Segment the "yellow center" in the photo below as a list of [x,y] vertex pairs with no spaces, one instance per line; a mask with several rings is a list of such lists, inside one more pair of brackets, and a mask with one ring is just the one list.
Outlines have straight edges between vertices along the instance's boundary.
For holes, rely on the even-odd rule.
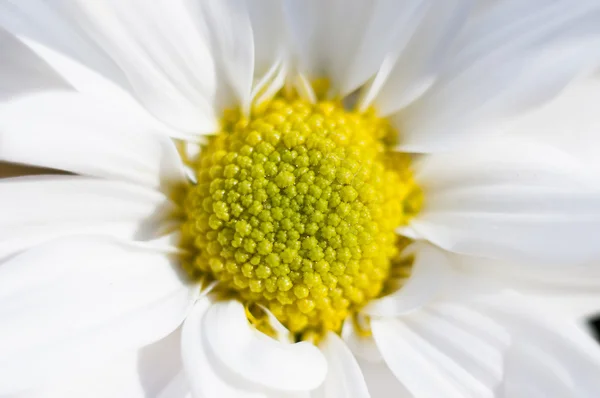
[[184,265],[194,277],[208,277],[220,282],[221,291],[236,297],[249,307],[256,304],[267,308],[293,333],[339,331],[344,319],[381,294],[399,250],[395,230],[420,208],[420,192],[412,180],[407,156],[389,151],[384,143],[396,135],[387,122],[371,112],[359,113],[347,111],[339,101],[321,101],[315,104],[295,97],[287,98],[280,95],[252,112],[249,118],[240,117],[238,111],[225,114],[221,131],[212,136],[192,164],[197,176],[197,184],[187,188],[182,201],[186,219],[182,227],[183,243],[192,255]]

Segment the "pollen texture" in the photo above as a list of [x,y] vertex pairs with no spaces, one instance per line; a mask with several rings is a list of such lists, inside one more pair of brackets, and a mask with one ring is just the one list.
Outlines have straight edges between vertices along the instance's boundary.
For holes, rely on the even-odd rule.
[[408,157],[390,152],[384,142],[395,134],[387,123],[372,112],[358,113],[345,110],[341,103],[321,101],[315,104],[297,98],[289,99],[277,97],[253,112],[248,119],[230,111],[224,118],[221,131],[211,137],[192,164],[197,176],[197,184],[188,187],[183,199],[185,218],[182,228],[184,246],[192,253],[185,265],[190,274],[220,281],[220,287],[247,304],[258,304],[268,309],[293,333],[339,331],[344,319],[372,299],[378,297],[390,273],[391,260],[398,255],[395,229],[404,224],[419,207],[419,192],[411,177]]

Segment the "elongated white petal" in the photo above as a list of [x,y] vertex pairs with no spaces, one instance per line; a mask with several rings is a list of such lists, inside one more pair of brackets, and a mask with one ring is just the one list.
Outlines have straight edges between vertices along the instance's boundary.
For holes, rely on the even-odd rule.
[[0,47],[3,53],[2,63],[0,63],[0,102],[8,98],[28,93],[37,91],[42,87],[49,89],[66,89],[70,88],[69,84],[62,79],[49,65],[40,58],[30,49],[14,36],[0,27]]
[[111,1],[99,3],[75,0],[70,0],[51,7],[38,0],[26,0],[15,4],[5,2],[2,6],[0,25],[21,39],[78,90],[105,96],[129,107],[134,108],[127,97],[129,92],[159,119],[184,133],[195,134],[214,131],[217,125],[212,111],[215,87],[214,66],[208,50],[206,38],[201,34],[198,22],[190,19],[189,6],[183,2],[156,1],[151,8],[139,1]]
[[343,340],[336,334],[329,332],[323,341],[319,346],[328,362],[328,367],[327,376],[325,380],[318,390],[313,393],[312,398],[371,398],[366,383],[359,366],[351,351],[345,344]]
[[500,120],[524,112],[553,98],[575,77],[594,66],[600,61],[600,54],[597,50],[600,43],[600,5],[595,1],[583,1],[576,3],[566,0],[552,2],[534,1],[526,3],[512,1],[497,2],[484,12],[480,12],[463,32],[458,44],[453,47],[452,55],[434,87],[417,101],[394,118],[397,127],[402,133],[401,149],[414,152],[431,152],[459,146],[476,135],[496,133]]
[[283,3],[279,0],[247,0],[248,9],[254,42],[255,59],[253,75],[254,79],[252,97],[253,102],[261,98],[256,96],[263,90],[274,93],[282,87],[285,80],[286,69],[290,54],[287,48],[288,44],[283,11]]
[[252,26],[246,1],[242,0],[227,0],[223,1],[209,0],[201,3],[201,14],[204,19],[210,33],[211,40],[217,53],[217,64],[222,70],[238,102],[245,110],[249,110],[254,75],[255,59],[255,51]]
[[408,280],[398,291],[371,302],[363,309],[363,313],[373,316],[387,317],[400,315],[414,311],[443,295],[448,287],[452,284],[452,272],[448,259],[442,251],[426,244],[415,244],[412,249],[415,254],[415,258],[411,274]]
[[285,11],[293,46],[298,63],[299,72],[313,79],[323,77],[331,79],[335,95],[347,95],[376,74],[386,58],[395,58],[409,40],[421,20],[422,15],[427,6],[427,1],[390,1],[386,0],[373,2],[355,1],[336,1],[329,2],[311,1],[305,2],[289,1],[285,2]]
[[394,375],[389,368],[384,362],[376,363],[358,360],[363,374],[368,386],[369,391],[372,397],[379,398],[415,398]]
[[187,376],[182,369],[162,390],[160,390],[156,396],[158,398],[193,398],[192,392],[187,379]]
[[8,393],[46,383],[74,368],[81,369],[105,361],[120,352],[149,344],[171,333],[183,321],[199,289],[183,282],[169,259],[161,253],[146,249],[137,248],[111,239],[96,237],[72,237],[50,242],[13,257],[0,265],[0,315],[4,324],[0,331],[0,373],[4,374],[0,381],[0,393]]
[[424,208],[410,225],[421,236],[449,251],[490,258],[546,264],[575,264],[587,261],[599,254],[600,248],[595,242],[600,230],[600,191],[594,188],[588,173],[576,159],[550,146],[506,137],[498,140],[488,140],[470,146],[463,151],[428,156],[417,168],[416,177],[426,193]]
[[159,236],[164,221],[174,209],[173,204],[162,194],[126,183],[71,176],[34,176],[0,180],[0,259],[35,245],[58,237],[79,234],[102,234],[118,238],[137,240],[146,240]]
[[311,390],[319,386],[323,381],[327,372],[327,363],[322,355],[315,346],[306,342],[288,344],[280,342],[252,329],[246,318],[243,305],[236,301],[214,303],[206,314],[204,334],[208,344],[214,355],[232,372],[247,381],[270,389],[282,391],[298,391]]
[[381,354],[372,336],[361,336],[354,323],[351,319],[347,319],[344,323],[342,330],[342,337],[349,348],[356,357],[365,361],[374,362],[381,362],[382,358]]
[[70,172],[106,178],[125,180],[152,188],[167,187],[183,183],[185,179],[182,162],[173,142],[165,135],[151,131],[151,127],[131,117],[128,113],[92,97],[71,92],[53,92],[18,98],[0,106],[0,160],[65,170]]
[[466,396],[493,397],[493,386],[487,386],[462,367],[458,362],[399,320],[387,319],[383,320],[372,320],[373,334],[385,360],[391,370],[413,395],[417,396],[446,397],[462,397]]
[[494,396],[494,390],[501,383],[504,373],[504,355],[511,342],[511,336],[502,323],[487,314],[485,310],[474,307],[469,303],[481,295],[469,295],[459,301],[449,299],[445,302],[433,303],[418,311],[393,319],[372,319],[373,335],[386,362],[398,379],[416,396],[435,396],[437,390],[443,388],[449,391],[442,396],[471,396],[475,397]]
[[474,1],[470,0],[449,0],[442,3],[432,1],[410,2],[414,4],[421,3],[413,15],[404,15],[409,18],[403,25],[408,26],[412,25],[412,29],[405,33],[399,39],[405,38],[401,43],[397,43],[389,49],[382,66],[364,98],[363,107],[369,105],[372,100],[380,115],[390,115],[405,107],[420,97],[433,85],[445,64],[444,62],[449,55],[454,40],[461,31],[469,14]]
[[600,74],[594,74],[578,80],[573,83],[554,100],[540,108],[521,116],[510,120],[504,128],[506,133],[521,136],[526,136],[558,147],[575,155],[579,159],[585,162],[586,167],[593,169],[597,176],[600,176],[600,159],[597,155],[595,143],[600,131],[600,121],[598,117],[596,104],[600,102]]
[[550,312],[544,313],[528,306],[524,299],[512,300],[506,297],[502,297],[490,303],[480,305],[510,332],[512,341],[505,356],[505,374],[502,385],[498,390],[498,396],[505,398],[538,397],[562,397],[569,396],[587,398],[597,397],[600,392],[600,380],[596,377],[600,362],[600,350],[596,342],[586,333],[573,324],[565,321]]
[[189,389],[178,391],[171,389],[171,395],[159,395],[166,385],[176,384],[176,374],[181,371],[181,357],[179,347],[181,331],[177,330],[159,341],[137,350],[128,351],[117,355],[107,363],[97,364],[89,369],[73,369],[66,375],[51,380],[49,384],[14,396],[21,398],[104,398],[108,397],[147,398],[148,396],[164,398],[188,398]]
[[[215,397],[250,398],[263,398],[266,396],[258,392],[249,391],[240,386],[234,385],[226,378],[217,372],[217,368],[212,359],[214,354],[211,353],[208,348],[203,324],[205,315],[211,304],[207,298],[197,301],[184,324],[182,334],[182,355],[184,367],[194,397],[202,397],[211,398]],[[211,382],[204,382],[209,379]]]
[[469,374],[476,378],[483,385],[493,387],[503,378],[503,364],[502,349],[506,347],[490,340],[491,331],[501,330],[498,325],[484,336],[480,336],[467,328],[441,310],[439,313],[424,311],[416,316],[409,318],[403,321],[417,334],[438,350],[449,357]]

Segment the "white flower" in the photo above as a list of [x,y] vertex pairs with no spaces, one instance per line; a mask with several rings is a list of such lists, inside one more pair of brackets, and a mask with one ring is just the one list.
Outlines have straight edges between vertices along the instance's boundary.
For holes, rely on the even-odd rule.
[[[600,4],[595,0],[400,1],[138,0],[4,0],[0,5],[0,160],[71,172],[0,180],[0,395],[131,397],[371,397],[407,395],[417,397],[597,397],[600,393],[600,348],[569,319],[551,313],[543,301],[582,291],[593,292],[599,285],[600,188],[594,163],[568,138],[553,134],[539,121],[570,122],[565,128],[576,128],[570,115],[559,113],[573,102],[551,104],[517,123],[515,118],[554,98],[571,81],[600,63]],[[238,109],[242,117],[265,122],[258,105],[272,104],[276,97],[289,107],[296,92],[301,107],[331,106],[349,127],[330,140],[345,150],[356,144],[346,139],[358,137],[367,152],[381,146],[363,130],[387,119],[397,134],[395,150],[412,153],[411,175],[399,175],[397,162],[377,175],[375,155],[357,154],[383,207],[383,216],[361,196],[358,207],[339,211],[353,230],[332,229],[340,244],[325,243],[325,217],[336,213],[331,204],[304,226],[306,212],[285,203],[275,231],[240,222],[238,236],[219,236],[219,245],[206,248],[235,210],[214,205],[201,189],[210,171],[221,176],[219,160],[206,160],[215,170],[197,162],[217,144],[206,137],[234,127],[224,110]],[[396,217],[408,222],[396,231],[416,241],[402,254],[415,254],[411,274],[391,275],[388,262],[368,265],[386,273],[363,284],[347,269],[375,235],[375,255],[390,261],[393,245],[380,229]],[[255,276],[267,255],[251,257],[257,241],[275,241],[275,232],[307,230],[300,238],[277,238],[282,262],[306,259],[318,274],[341,277],[313,282],[325,288],[323,306],[313,311],[320,296],[308,291],[307,270],[292,269],[271,258],[279,304]],[[296,189],[300,175],[289,172],[284,145],[276,144],[275,175],[252,177],[276,185],[269,193],[269,207],[284,188]],[[345,173],[318,158],[313,173],[319,178],[334,172],[328,187],[349,204],[359,195]],[[357,229],[351,220],[377,219],[375,229]],[[335,261],[317,262],[327,254],[344,266],[340,275],[328,271]],[[249,183],[248,213],[261,192]],[[235,166],[231,184],[247,183]],[[205,279],[192,279],[182,271],[183,264]],[[343,97],[356,111],[346,111],[336,99]],[[391,281],[400,287],[379,298]],[[594,149],[598,138],[589,136],[584,146]],[[231,293],[259,299],[227,299]],[[239,192],[226,186],[216,196]],[[286,147],[301,148],[305,136]],[[177,192],[182,185],[188,194],[185,200]],[[323,110],[323,123],[334,123]],[[411,195],[422,191],[422,204]],[[304,253],[291,246],[302,241]],[[277,217],[270,207],[264,217]]]

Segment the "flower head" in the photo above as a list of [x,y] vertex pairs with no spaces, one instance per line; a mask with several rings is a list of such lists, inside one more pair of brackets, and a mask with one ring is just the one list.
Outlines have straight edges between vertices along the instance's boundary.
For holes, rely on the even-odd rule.
[[[518,397],[537,392],[544,396],[597,396],[600,386],[593,374],[600,365],[600,351],[586,335],[568,322],[548,317],[534,295],[557,288],[598,286],[598,271],[589,264],[599,257],[600,191],[595,176],[579,156],[531,135],[512,133],[506,121],[550,100],[575,78],[599,62],[600,8],[596,1],[513,2],[431,1],[170,1],[112,0],[100,2],[22,0],[0,4],[0,39],[7,51],[0,65],[0,160],[40,166],[71,173],[0,180],[0,320],[0,394],[52,387],[64,395],[62,376],[96,371],[114,358],[129,365],[101,381],[104,396],[284,397],[385,397],[373,375],[387,379],[389,387],[415,397]],[[163,372],[150,391],[120,389],[116,376],[138,383],[150,364]],[[136,349],[139,361],[133,366],[118,355]],[[83,379],[85,395],[99,383],[88,376]]]

